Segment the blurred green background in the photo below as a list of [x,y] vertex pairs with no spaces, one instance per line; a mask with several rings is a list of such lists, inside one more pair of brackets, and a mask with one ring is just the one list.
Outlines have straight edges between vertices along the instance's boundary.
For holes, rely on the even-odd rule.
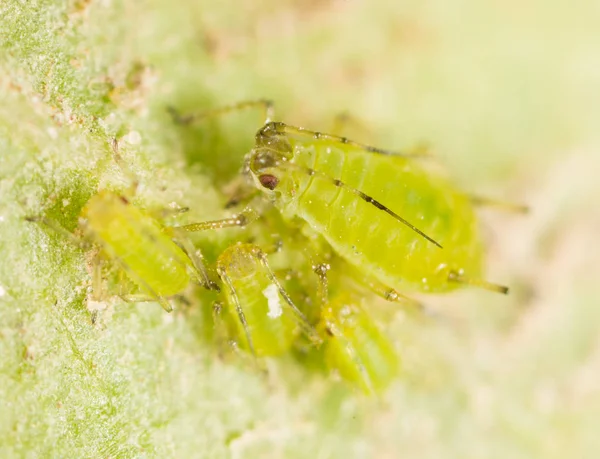
[[[600,167],[600,8],[597,2],[418,1],[234,1],[4,0],[0,8],[0,457],[137,457],[502,458],[595,458],[600,448],[596,427],[600,414],[600,311],[599,279],[600,181],[595,177]],[[192,297],[192,304],[168,316],[157,304],[106,304],[94,326],[85,299],[91,287],[86,254],[54,233],[24,222],[24,216],[46,214],[73,230],[82,205],[100,186],[124,189],[127,185],[110,159],[109,138],[121,137],[123,154],[143,183],[137,202],[146,206],[190,205],[190,219],[220,218],[225,200],[221,187],[234,177],[262,119],[250,111],[185,130],[173,124],[164,109],[170,104],[185,112],[266,96],[276,101],[279,120],[327,132],[335,115],[347,110],[358,122],[350,137],[390,148],[402,148],[426,140],[463,189],[532,206],[527,217],[486,210],[481,212],[489,248],[489,278],[512,285],[508,298],[471,290],[426,302],[454,319],[451,323],[424,323],[387,310],[387,330],[402,354],[404,373],[382,398],[369,399],[289,358],[271,362],[268,381],[236,359],[220,359],[210,339],[209,299]],[[205,239],[215,253],[237,237],[234,229]]]

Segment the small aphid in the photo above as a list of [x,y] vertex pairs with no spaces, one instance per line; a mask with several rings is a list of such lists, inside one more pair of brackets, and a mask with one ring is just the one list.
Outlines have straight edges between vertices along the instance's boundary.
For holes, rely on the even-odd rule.
[[[83,238],[79,239],[52,220],[44,218],[29,218],[29,220],[41,221],[67,237],[76,244],[84,246],[91,244],[99,249],[94,265],[93,285],[95,297],[99,297],[102,281],[100,260],[107,259],[123,269],[132,282],[139,288],[139,292],[122,297],[135,301],[158,301],[167,312],[173,311],[168,298],[182,292],[193,279],[209,288],[216,288],[215,284],[211,281],[201,260],[187,241],[172,229],[166,228],[148,213],[133,205],[128,197],[108,190],[101,190],[90,198],[82,210],[79,220]],[[115,140],[113,144],[114,158],[126,175],[132,175],[118,154]],[[133,180],[130,195],[134,193],[138,182]],[[185,252],[173,239],[177,240],[186,248]]]
[[240,346],[248,350],[256,357],[279,355],[289,350],[301,331],[316,344],[321,340],[304,315],[292,300],[269,266],[266,255],[258,246],[246,243],[237,243],[224,251],[219,257],[217,263],[217,271],[224,285],[222,291],[225,301],[227,317]]
[[169,313],[172,308],[167,298],[181,293],[194,278],[204,283],[208,278],[203,279],[202,272],[193,262],[189,255],[181,249],[165,231],[158,221],[122,197],[110,191],[101,191],[90,199],[82,211],[80,220],[85,234],[101,247],[101,253],[118,264],[149,299],[159,302]]
[[348,278],[344,278],[344,270],[340,269],[339,260],[336,260],[336,269],[332,271],[336,277],[334,283],[334,293],[330,298],[328,272],[331,267],[328,263],[313,266],[318,282],[316,290],[320,313],[317,329],[321,334],[323,341],[322,352],[326,366],[366,393],[371,395],[380,393],[388,387],[398,374],[400,366],[400,360],[393,344],[371,317],[361,306],[364,295],[348,283]]
[[333,298],[322,311],[321,323],[318,328],[324,330],[325,336],[323,346],[325,361],[328,367],[336,371],[345,379],[369,394],[382,393],[399,373],[400,361],[393,344],[360,305],[360,296],[345,291]]

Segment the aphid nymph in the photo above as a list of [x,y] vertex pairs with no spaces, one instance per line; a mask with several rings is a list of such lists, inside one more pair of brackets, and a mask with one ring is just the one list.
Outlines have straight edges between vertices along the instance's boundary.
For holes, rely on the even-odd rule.
[[238,243],[231,246],[220,255],[217,262],[217,271],[224,285],[222,290],[228,314],[239,342],[256,357],[278,355],[290,349],[300,332],[304,333],[316,344],[321,340],[302,312],[295,304],[269,266],[266,255],[256,244]]
[[[92,244],[100,250],[93,266],[94,297],[100,297],[102,277],[99,273],[101,267],[100,260],[104,258],[121,268],[138,288],[138,292],[122,296],[133,301],[158,301],[167,312],[173,311],[169,297],[182,293],[192,279],[208,288],[217,288],[215,284],[211,281],[199,255],[181,233],[173,229],[167,229],[155,218],[147,212],[132,204],[127,196],[108,190],[101,190],[90,198],[82,210],[79,220],[83,236],[81,240],[65,230],[55,222],[44,218],[29,218],[29,220],[39,220],[63,234],[75,243],[86,247]],[[119,155],[116,141],[113,141],[113,157],[126,176],[133,176]],[[130,194],[134,194],[137,187],[137,179],[132,179]],[[185,248],[180,247],[175,240]]]

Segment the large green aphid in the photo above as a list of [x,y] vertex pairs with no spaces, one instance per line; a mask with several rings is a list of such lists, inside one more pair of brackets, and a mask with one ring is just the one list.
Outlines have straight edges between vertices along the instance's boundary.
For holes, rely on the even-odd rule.
[[[135,301],[158,301],[167,312],[173,311],[169,297],[182,293],[193,279],[211,289],[219,288],[210,280],[200,256],[183,235],[181,230],[165,227],[153,215],[130,203],[129,197],[134,194],[137,187],[137,179],[132,179],[131,189],[126,193],[121,194],[108,190],[101,190],[90,198],[82,210],[79,219],[82,238],[78,238],[61,227],[54,221],[44,218],[29,218],[29,220],[42,221],[78,245],[97,249],[97,253],[93,261],[93,286],[95,299],[100,297],[102,281],[102,261],[106,260],[122,269],[139,290],[122,297]],[[117,152],[113,141],[114,158],[126,175],[133,176]],[[184,251],[175,241],[185,248]]]
[[400,300],[398,291],[429,292],[448,292],[463,284],[474,285],[507,294],[508,288],[482,280],[483,250],[474,205],[478,203],[503,204],[484,199],[470,197],[441,176],[425,168],[422,159],[416,159],[414,154],[403,155],[358,143],[343,137],[316,132],[272,121],[272,104],[265,100],[242,103],[209,111],[197,116],[180,117],[173,111],[176,121],[186,124],[201,119],[251,107],[265,107],[267,123],[257,132],[255,146],[245,158],[244,173],[252,177],[255,188],[264,192],[288,220],[304,220],[315,235],[321,235],[336,253],[355,267],[380,294],[391,300]]
[[299,218],[305,221],[313,231],[321,235],[340,256],[359,269],[364,275],[390,287],[390,295],[396,295],[393,290],[436,292],[451,291],[461,284],[473,284],[506,293],[507,289],[481,280],[483,255],[477,220],[471,198],[457,189],[445,179],[427,170],[415,159],[364,146],[340,137],[314,132],[277,122],[268,122],[257,133],[255,147],[246,158],[246,169],[252,176],[257,187],[266,193],[287,218]]
[[269,266],[266,254],[255,244],[238,243],[225,250],[219,257],[217,263],[217,271],[224,285],[221,291],[225,301],[227,319],[239,344],[257,357],[280,355],[290,349],[298,336],[299,332],[303,332],[316,345],[321,340],[304,315],[292,300]]

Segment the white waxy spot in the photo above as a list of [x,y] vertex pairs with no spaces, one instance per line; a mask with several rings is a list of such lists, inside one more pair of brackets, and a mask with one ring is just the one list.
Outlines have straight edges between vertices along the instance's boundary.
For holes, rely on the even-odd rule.
[[262,292],[267,300],[268,305],[268,309],[267,317],[274,319],[280,317],[282,313],[282,308],[279,296],[279,292],[277,286],[274,284],[269,284]]
[[0,297],[4,296],[6,293],[6,291],[3,286],[0,285]]
[[5,217],[1,215],[0,216],[0,222],[4,222],[5,221]]

